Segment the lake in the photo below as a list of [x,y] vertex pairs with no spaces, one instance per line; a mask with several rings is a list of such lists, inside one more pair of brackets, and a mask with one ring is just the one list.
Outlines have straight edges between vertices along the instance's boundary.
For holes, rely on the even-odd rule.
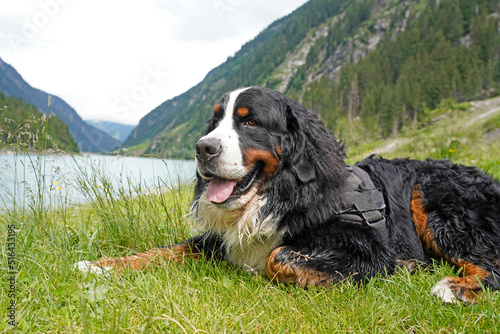
[[134,193],[160,187],[171,186],[175,187],[180,183],[188,183],[195,180],[195,161],[165,160],[156,158],[95,155],[70,156],[66,155],[57,156],[51,155],[22,155],[0,154],[0,207],[3,209],[15,206],[25,207],[40,202],[39,198],[43,199],[41,204],[51,207],[56,207],[62,204],[76,204],[84,202],[85,198],[80,190],[83,182],[100,189],[109,188],[109,184],[115,189],[121,189],[130,190]]

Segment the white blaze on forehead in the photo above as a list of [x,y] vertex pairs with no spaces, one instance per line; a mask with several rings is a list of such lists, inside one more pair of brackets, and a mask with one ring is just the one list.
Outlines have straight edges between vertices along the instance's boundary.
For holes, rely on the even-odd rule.
[[226,179],[239,180],[246,176],[247,171],[243,164],[243,157],[239,143],[239,138],[238,134],[234,128],[234,118],[233,118],[236,99],[243,91],[249,88],[244,88],[230,92],[227,104],[224,109],[225,114],[218,127],[204,137],[202,138],[213,138],[218,139],[221,145],[222,152],[221,152],[218,172],[220,177]]

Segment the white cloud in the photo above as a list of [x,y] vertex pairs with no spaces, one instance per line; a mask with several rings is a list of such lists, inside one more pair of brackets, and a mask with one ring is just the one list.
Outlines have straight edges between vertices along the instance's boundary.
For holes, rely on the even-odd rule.
[[248,40],[254,37],[255,33],[262,30],[273,21],[287,14],[305,2],[304,0],[273,1],[263,0],[196,0],[166,1],[156,0],[157,7],[164,11],[169,24],[174,28],[172,38],[182,41],[220,41],[225,39],[230,40],[244,36],[248,36]]
[[289,13],[307,0],[279,0],[274,1],[254,0],[171,0],[167,1],[153,0],[134,1],[106,0],[22,0],[0,7],[0,57],[15,67],[31,85],[65,99],[85,119],[99,119],[130,123],[137,123],[141,117],[166,100],[182,93],[196,84],[213,68],[221,63],[273,21]]

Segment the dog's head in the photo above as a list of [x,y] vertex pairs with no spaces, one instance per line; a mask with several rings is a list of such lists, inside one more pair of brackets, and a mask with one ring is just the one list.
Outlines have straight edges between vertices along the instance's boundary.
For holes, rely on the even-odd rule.
[[[291,187],[310,184],[327,178],[331,179],[340,178],[342,171],[343,148],[324,127],[314,114],[295,101],[274,90],[257,87],[249,87],[225,93],[215,106],[213,116],[210,120],[206,133],[196,144],[196,160],[198,176],[197,194],[206,196],[208,201],[221,209],[234,210],[242,208],[255,196],[270,192],[291,191]],[[275,188],[277,181],[281,182],[280,188]]]

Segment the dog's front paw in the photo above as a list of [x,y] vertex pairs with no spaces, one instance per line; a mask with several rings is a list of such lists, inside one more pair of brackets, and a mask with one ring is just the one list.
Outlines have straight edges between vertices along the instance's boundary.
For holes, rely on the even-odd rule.
[[74,267],[80,271],[88,273],[96,274],[101,275],[107,275],[112,269],[112,267],[108,266],[101,266],[99,265],[99,261],[81,261],[74,264]]

